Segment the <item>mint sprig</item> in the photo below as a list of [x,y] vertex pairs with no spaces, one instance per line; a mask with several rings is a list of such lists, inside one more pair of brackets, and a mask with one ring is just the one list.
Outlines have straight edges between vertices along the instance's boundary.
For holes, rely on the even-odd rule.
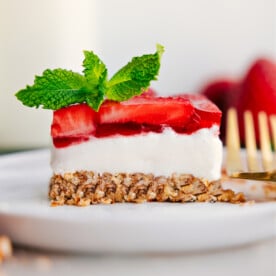
[[86,95],[90,93],[85,88],[86,81],[85,77],[77,73],[76,73],[62,69],[58,69],[50,70],[48,69],[44,71],[42,76],[35,76],[34,86],[28,86],[24,89],[17,92],[16,96],[24,105],[32,107],[37,107],[41,106],[46,109],[51,109],[55,110],[68,105],[85,101]]
[[34,84],[31,86],[27,85],[26,88],[21,90],[16,93],[16,97],[26,106],[32,107],[56,110],[73,104],[86,102],[92,108],[97,111],[105,98],[117,101],[125,101],[136,95],[141,94],[150,84],[150,80],[155,80],[158,74],[160,66],[160,60],[164,49],[161,45],[157,45],[156,53],[135,57],[126,65],[122,68],[108,81],[107,69],[104,63],[100,60],[98,56],[91,51],[84,51],[85,58],[83,62],[83,75],[78,73],[63,69],[45,70],[41,76],[35,76]]
[[158,74],[160,66],[160,60],[164,51],[163,46],[157,44],[157,50],[155,54],[144,55],[140,57],[135,57],[125,66],[118,71],[110,80],[107,84],[107,89],[105,93],[108,99],[116,101],[124,101],[136,95],[140,94],[150,85],[150,81],[155,79]]

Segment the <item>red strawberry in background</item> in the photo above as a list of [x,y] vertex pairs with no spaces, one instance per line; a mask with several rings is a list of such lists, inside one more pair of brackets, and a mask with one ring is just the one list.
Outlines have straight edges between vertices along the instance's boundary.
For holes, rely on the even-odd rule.
[[210,83],[203,88],[201,92],[204,95],[217,105],[222,112],[221,124],[220,135],[223,141],[225,137],[226,114],[229,108],[237,103],[240,89],[240,82],[238,81],[225,78],[220,78],[222,79],[215,80]]
[[246,110],[252,111],[255,124],[256,134],[257,140],[259,140],[257,118],[259,111],[265,111],[268,115],[272,114],[276,114],[276,64],[271,60],[264,58],[259,58],[249,68],[249,69],[245,75],[239,82],[223,81],[219,80],[208,85],[202,92],[205,95],[211,100],[214,101],[223,112],[221,129],[222,137],[224,139],[226,119],[226,113],[229,107],[234,107],[238,110],[239,125],[241,136],[241,143],[244,144],[244,124],[243,115]]
[[276,64],[270,60],[262,58],[255,61],[255,62],[250,68],[243,80],[241,86],[241,92],[239,96],[239,100],[236,106],[238,111],[239,119],[239,125],[241,132],[241,138],[243,138],[243,120],[242,115],[245,110],[252,110],[253,115],[257,137],[259,137],[258,132],[257,116],[260,111],[265,111],[269,115],[276,114]]

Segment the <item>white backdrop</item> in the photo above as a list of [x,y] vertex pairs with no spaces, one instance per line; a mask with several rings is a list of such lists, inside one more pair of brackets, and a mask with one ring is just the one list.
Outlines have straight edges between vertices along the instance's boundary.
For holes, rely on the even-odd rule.
[[258,56],[264,55],[276,58],[276,0],[172,0],[168,1],[156,0],[26,0],[0,0],[0,149],[45,146],[49,144],[49,129],[51,118],[51,111],[30,109],[21,105],[14,97],[14,93],[28,84],[32,84],[34,75],[39,74],[46,68],[63,67],[81,72],[82,49],[91,49],[98,53],[109,69],[110,75],[126,63],[133,56],[155,51],[156,42],[163,44],[166,50],[164,54],[159,79],[151,85],[164,95],[179,92],[195,92],[207,81],[221,75],[237,77],[241,74],[252,60]]

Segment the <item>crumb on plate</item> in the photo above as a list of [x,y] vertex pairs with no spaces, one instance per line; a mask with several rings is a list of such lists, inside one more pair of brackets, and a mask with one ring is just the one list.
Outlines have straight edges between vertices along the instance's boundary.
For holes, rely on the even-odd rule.
[[6,236],[2,235],[1,237],[0,235],[0,263],[4,262],[2,261],[12,256],[12,250],[13,252],[11,240]]

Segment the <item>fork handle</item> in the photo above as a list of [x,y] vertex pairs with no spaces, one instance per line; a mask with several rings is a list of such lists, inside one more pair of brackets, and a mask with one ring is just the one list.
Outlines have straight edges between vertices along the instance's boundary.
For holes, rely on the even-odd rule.
[[230,176],[231,178],[246,179],[250,180],[267,181],[276,182],[276,170],[272,170],[274,171],[258,172],[236,172],[231,174]]

